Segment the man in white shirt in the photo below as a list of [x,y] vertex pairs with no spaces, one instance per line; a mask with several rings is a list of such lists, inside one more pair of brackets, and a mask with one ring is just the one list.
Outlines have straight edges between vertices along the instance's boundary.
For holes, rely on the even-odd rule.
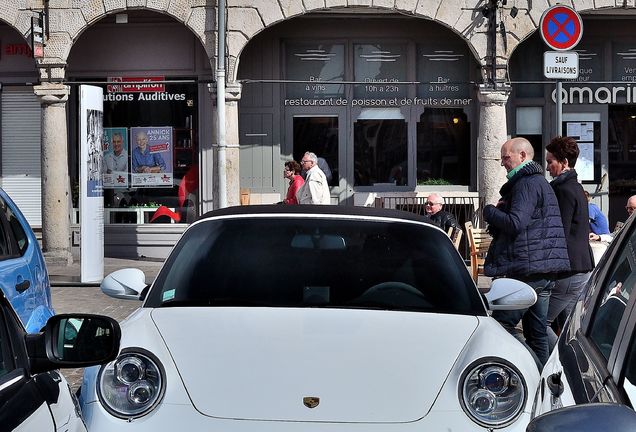
[[110,174],[114,172],[128,172],[128,154],[123,148],[123,138],[120,132],[114,132],[112,135],[111,140],[113,151],[105,153],[104,158],[106,173]]
[[308,172],[304,184],[298,191],[296,195],[299,204],[331,204],[330,191],[327,179],[323,171],[318,166],[318,158],[313,152],[306,152],[301,161],[301,166]]

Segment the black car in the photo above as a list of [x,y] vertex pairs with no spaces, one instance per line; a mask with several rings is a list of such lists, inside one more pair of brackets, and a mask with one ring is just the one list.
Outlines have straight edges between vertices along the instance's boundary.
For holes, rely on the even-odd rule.
[[89,314],[57,315],[50,318],[42,332],[28,335],[10,304],[0,290],[0,430],[49,431],[63,430],[76,431],[86,431],[85,426],[80,415],[78,404],[66,380],[56,369],[63,368],[77,368],[99,364],[114,359],[118,352],[121,332],[118,323],[110,317]]

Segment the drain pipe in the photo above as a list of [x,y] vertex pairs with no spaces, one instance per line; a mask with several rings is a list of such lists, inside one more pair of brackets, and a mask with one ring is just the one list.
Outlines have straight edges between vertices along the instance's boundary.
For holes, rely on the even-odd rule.
[[226,4],[226,0],[218,0],[218,42],[217,65],[216,75],[217,95],[217,143],[218,147],[217,158],[217,172],[218,202],[219,208],[223,208],[227,207],[227,180],[226,157],[226,117],[225,94],[226,81],[225,60],[225,33],[226,21],[225,16]]

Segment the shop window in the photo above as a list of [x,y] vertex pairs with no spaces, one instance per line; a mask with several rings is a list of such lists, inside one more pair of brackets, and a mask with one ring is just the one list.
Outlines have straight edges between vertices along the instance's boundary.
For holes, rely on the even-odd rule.
[[374,44],[354,44],[354,80],[366,83],[354,85],[354,95],[361,105],[372,103],[372,100],[383,99],[401,98],[406,96],[406,86],[395,83],[406,80],[407,62],[407,49],[405,44],[381,43]]
[[297,105],[304,105],[301,99],[335,98],[344,96],[344,84],[326,84],[326,82],[344,81],[345,71],[345,48],[343,44],[318,43],[296,43],[288,42],[286,46],[286,78],[290,80],[310,81],[305,83],[287,83],[286,88],[287,98],[298,98]]
[[[319,159],[319,165],[326,174],[330,187],[338,186],[339,178],[338,149],[338,116],[294,116],[293,121],[293,156],[296,161],[300,162],[305,152],[312,152],[316,154]],[[324,159],[323,163],[320,158]]]
[[[118,84],[104,85],[104,156],[103,171],[105,223],[134,223],[179,222],[188,223],[194,220],[198,213],[198,154],[197,83],[187,83],[139,85],[135,84]],[[78,173],[76,169],[72,171],[77,183]],[[78,205],[75,187],[74,206]]]
[[381,184],[400,186],[406,185],[408,181],[408,168],[407,123],[398,109],[367,109],[362,111],[354,125],[354,186],[371,186]]
[[533,160],[543,166],[543,155],[542,122],[543,108],[539,106],[534,107],[518,107],[516,110],[516,137],[522,137],[527,139],[533,147],[535,154]]
[[509,62],[510,74],[516,98],[544,98],[544,86],[540,83],[545,80],[541,68],[538,63],[542,62],[542,54],[545,50],[545,46],[540,36],[539,32],[535,32],[518,46],[512,55]]
[[462,109],[439,109],[425,110],[421,116],[417,126],[417,185],[442,185],[446,184],[463,185],[468,185],[470,178],[470,125],[465,114]]

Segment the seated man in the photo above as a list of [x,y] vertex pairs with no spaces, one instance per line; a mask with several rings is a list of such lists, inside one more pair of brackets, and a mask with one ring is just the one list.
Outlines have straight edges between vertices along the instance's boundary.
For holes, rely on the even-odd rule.
[[446,211],[442,210],[444,203],[443,197],[436,193],[430,193],[425,204],[425,210],[428,217],[447,233],[450,227],[461,230],[461,229],[454,215]]
[[[616,234],[619,232],[623,225],[622,223],[619,227],[617,222],[618,229],[615,229],[615,231],[609,234],[596,234],[592,232],[589,235],[590,241],[596,241],[611,242]],[[628,199],[625,207],[628,214],[628,219],[633,216],[634,212],[636,209],[636,195],[631,195]]]
[[588,207],[590,230],[592,233],[600,235],[603,234],[610,234],[609,225],[607,217],[603,214],[600,208],[595,204],[591,202],[591,198],[589,192],[585,191],[584,192],[588,202]]

